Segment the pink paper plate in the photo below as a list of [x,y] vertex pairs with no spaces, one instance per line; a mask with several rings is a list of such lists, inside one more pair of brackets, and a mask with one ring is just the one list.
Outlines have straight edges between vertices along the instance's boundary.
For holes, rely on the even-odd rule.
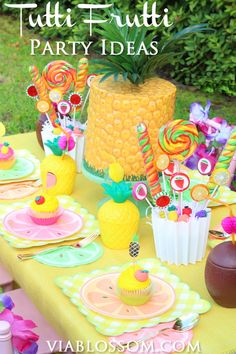
[[[150,348],[154,348],[156,353],[161,354],[165,354],[172,353],[177,351],[182,352],[184,347],[192,340],[193,334],[191,330],[183,332],[177,331],[172,329],[174,321],[161,324],[148,328],[143,328],[137,331],[133,332],[125,333],[119,336],[110,337],[109,342],[115,345],[126,343],[132,341],[136,342],[140,340],[146,344],[146,346],[142,345],[142,343],[137,343],[137,347],[133,347],[132,349],[123,351],[126,354],[134,353],[137,354],[151,353]],[[158,334],[158,331],[168,328],[170,328],[162,332]],[[150,336],[152,337],[148,340],[144,337],[148,337]]]
[[152,297],[147,304],[139,306],[131,306],[123,303],[116,294],[117,281],[120,273],[109,273],[98,276],[87,281],[82,287],[80,291],[81,299],[86,306],[93,311],[109,317],[130,320],[139,320],[154,317],[164,313],[170,309],[174,303],[175,299],[175,293],[173,288],[166,282],[153,275],[149,275],[154,285],[154,292]]
[[81,216],[69,210],[65,210],[61,216],[56,223],[48,226],[40,225],[35,224],[27,213],[27,208],[17,210],[13,211],[6,215],[3,221],[3,225],[8,232],[20,238],[34,240],[44,240],[52,240],[65,238],[74,234],[80,230],[83,225],[83,221]]

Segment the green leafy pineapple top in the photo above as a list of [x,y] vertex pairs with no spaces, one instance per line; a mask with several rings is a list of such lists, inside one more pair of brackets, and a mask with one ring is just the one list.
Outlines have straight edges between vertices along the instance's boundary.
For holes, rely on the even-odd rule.
[[102,185],[105,191],[105,194],[107,194],[117,203],[123,203],[130,197],[132,193],[131,184],[123,181],[119,182],[113,182],[110,184],[103,183]]
[[[206,24],[202,24],[190,26],[170,36],[168,40],[165,38],[158,42],[158,54],[154,55],[148,55],[147,52],[153,51],[153,46],[154,36],[153,31],[143,26],[139,27],[135,26],[131,27],[125,26],[120,28],[116,21],[106,22],[100,24],[96,31],[101,37],[109,42],[119,41],[125,50],[120,55],[107,55],[105,59],[100,59],[94,60],[97,64],[101,64],[102,68],[97,70],[97,73],[103,74],[101,81],[113,76],[116,81],[120,74],[124,80],[128,80],[132,83],[136,85],[144,83],[146,79],[156,76],[157,71],[167,64],[171,63],[172,59],[181,53],[176,45],[187,36],[194,33],[202,31],[209,30]],[[128,54],[128,42],[132,42],[133,51],[137,54],[131,55]],[[111,12],[121,18],[125,19],[117,8]],[[144,48],[145,46],[145,50],[140,50],[140,46]]]
[[105,194],[107,194],[117,203],[123,203],[131,196],[132,192],[131,183],[128,183],[123,181],[124,175],[124,170],[121,165],[117,162],[115,162],[109,165],[108,174],[112,182],[111,184],[103,183],[102,185],[105,191]]

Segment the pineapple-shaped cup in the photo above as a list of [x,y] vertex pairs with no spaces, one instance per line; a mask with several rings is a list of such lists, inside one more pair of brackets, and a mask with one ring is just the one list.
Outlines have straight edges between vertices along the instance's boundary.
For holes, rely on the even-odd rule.
[[102,241],[106,247],[113,249],[127,249],[134,235],[137,231],[140,217],[139,211],[135,204],[128,200],[132,193],[131,184],[123,181],[124,172],[119,164],[115,163],[109,167],[109,175],[112,180],[112,184],[102,184],[106,194],[110,195],[111,199],[103,204],[98,211],[98,218]]
[[49,141],[45,144],[52,150],[53,153],[45,157],[40,166],[42,183],[44,189],[46,189],[48,194],[53,195],[70,195],[72,192],[74,187],[76,175],[76,165],[75,161],[60,148],[59,138],[54,138],[53,142]]

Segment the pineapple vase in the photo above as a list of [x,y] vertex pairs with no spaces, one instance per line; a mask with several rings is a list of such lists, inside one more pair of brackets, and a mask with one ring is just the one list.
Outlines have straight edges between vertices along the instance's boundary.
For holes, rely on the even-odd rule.
[[73,191],[75,183],[76,173],[76,164],[74,160],[70,156],[65,154],[60,148],[57,143],[57,138],[53,142],[49,141],[45,144],[52,150],[53,153],[45,157],[41,163],[40,168],[42,183],[43,187],[49,195],[55,195],[53,196],[62,195],[70,195]]
[[146,180],[142,157],[140,151],[137,140],[136,131],[136,127],[140,122],[144,122],[149,129],[151,141],[155,150],[157,147],[157,141],[158,129],[167,122],[173,118],[176,91],[176,87],[171,83],[167,81],[156,77],[150,79],[139,85],[134,85],[128,81],[115,81],[111,78],[100,83],[101,76],[92,80],[88,116],[88,123],[86,135],[86,144],[84,162],[83,168],[87,174],[103,177],[105,169],[115,160],[121,164],[125,171],[125,175],[124,179],[129,181]]
[[122,181],[123,177],[119,165],[115,163],[114,169],[110,167],[109,171],[110,171],[109,175],[112,180],[112,184],[102,184],[105,190],[105,193],[109,195],[111,199],[107,201],[99,208],[98,217],[100,232],[102,241],[106,247],[117,250],[122,249],[128,249],[129,245],[133,238],[134,234],[136,234],[138,229],[140,217],[139,211],[135,204],[128,200],[132,193],[131,184]]

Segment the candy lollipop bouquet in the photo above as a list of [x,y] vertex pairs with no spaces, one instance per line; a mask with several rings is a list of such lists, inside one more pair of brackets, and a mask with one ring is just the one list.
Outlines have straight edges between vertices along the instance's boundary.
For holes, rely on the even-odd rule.
[[74,149],[67,148],[67,152],[77,163],[77,171],[81,173],[81,167],[84,149],[84,131],[87,124],[82,124],[85,107],[84,103],[88,98],[89,89],[85,88],[90,85],[91,78],[88,79],[88,61],[85,57],[79,60],[77,71],[73,66],[66,62],[61,60],[54,61],[48,64],[43,70],[41,76],[36,66],[31,66],[29,69],[33,84],[27,88],[27,93],[29,97],[36,99],[36,108],[41,114],[40,118],[37,124],[37,135],[39,143],[44,148],[46,156],[51,153],[47,146],[47,141],[52,141],[57,138],[63,136],[62,130],[58,130],[58,125],[65,130],[70,130],[72,137],[75,141]]
[[[147,139],[148,133],[141,140],[140,129],[138,129],[138,139],[147,174],[147,181],[149,185],[152,197],[149,203],[152,213],[152,223],[156,253],[162,261],[166,261],[171,264],[184,264],[195,263],[203,258],[205,254],[207,242],[211,213],[208,208],[203,209],[202,202],[206,200],[209,195],[209,191],[207,187],[203,185],[195,186],[191,193],[192,201],[185,201],[183,197],[183,191],[187,190],[190,186],[190,180],[182,164],[188,157],[192,155],[198,146],[198,131],[193,123],[179,119],[170,122],[159,130],[158,144],[162,154],[158,153],[156,159],[151,148],[150,141]],[[158,177],[158,170],[170,178],[171,191],[167,192],[165,176],[161,183]]]

